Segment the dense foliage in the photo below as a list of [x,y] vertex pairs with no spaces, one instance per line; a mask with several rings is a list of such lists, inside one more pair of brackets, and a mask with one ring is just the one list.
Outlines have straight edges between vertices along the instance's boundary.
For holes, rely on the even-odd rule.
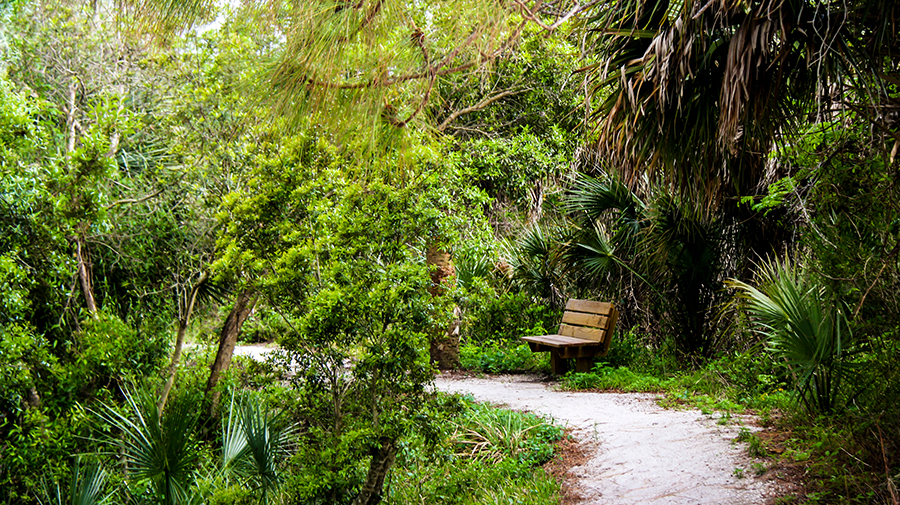
[[[559,486],[537,468],[550,458],[560,430],[538,418],[491,409],[431,392],[436,363],[490,373],[548,370],[547,356],[532,354],[518,337],[553,332],[568,297],[612,300],[622,311],[613,348],[591,373],[567,375],[565,387],[665,391],[669,401],[729,412],[754,408],[773,427],[794,434],[784,457],[807,466],[811,502],[896,502],[900,425],[900,256],[898,6],[888,1],[603,2],[403,1],[244,3],[233,11],[205,2],[88,2],[19,0],[0,6],[0,502],[263,503],[553,503]],[[267,363],[231,358],[240,334],[277,342],[280,351]]]

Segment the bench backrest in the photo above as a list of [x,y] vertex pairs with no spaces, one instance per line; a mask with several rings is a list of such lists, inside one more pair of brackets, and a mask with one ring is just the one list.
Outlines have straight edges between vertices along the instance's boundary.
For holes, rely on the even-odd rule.
[[611,303],[586,300],[570,299],[567,303],[559,329],[558,334],[592,341],[603,342],[608,346],[612,336],[618,316],[618,311]]

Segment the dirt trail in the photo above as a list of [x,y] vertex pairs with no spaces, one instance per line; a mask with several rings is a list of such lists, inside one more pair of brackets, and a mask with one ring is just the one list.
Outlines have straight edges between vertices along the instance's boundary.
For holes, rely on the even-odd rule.
[[[587,446],[590,459],[583,465],[572,468],[569,472],[584,505],[683,504],[712,504],[735,505],[766,503],[781,494],[772,482],[754,476],[752,462],[741,445],[734,442],[740,428],[738,418],[722,426],[712,417],[695,410],[666,410],[654,402],[655,395],[557,391],[534,376],[518,375],[478,378],[443,375],[436,379],[436,388],[443,391],[469,393],[476,399],[516,410],[525,410],[551,417],[571,429],[575,438]],[[735,475],[736,467],[744,473],[744,479]]]

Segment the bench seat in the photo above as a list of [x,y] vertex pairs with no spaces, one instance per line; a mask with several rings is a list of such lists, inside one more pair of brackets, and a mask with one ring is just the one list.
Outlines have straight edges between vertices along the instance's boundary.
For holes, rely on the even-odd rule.
[[566,372],[568,359],[576,359],[576,370],[580,372],[590,371],[595,357],[601,357],[607,354],[619,313],[612,304],[587,300],[570,299],[567,303],[561,324],[557,334],[520,337],[529,344],[532,352],[551,352],[551,372],[557,376]]

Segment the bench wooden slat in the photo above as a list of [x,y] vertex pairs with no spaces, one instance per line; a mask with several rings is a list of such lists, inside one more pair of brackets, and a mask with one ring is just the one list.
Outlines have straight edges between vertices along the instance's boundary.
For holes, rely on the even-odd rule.
[[612,308],[612,304],[607,302],[601,302],[589,300],[569,299],[566,305],[565,311],[573,311],[609,315]]
[[599,342],[586,341],[582,339],[563,335],[544,335],[540,336],[521,337],[523,341],[546,345],[552,347],[567,347],[578,346],[601,345],[603,343]]
[[603,315],[566,311],[563,316],[562,323],[578,326],[603,327],[607,324],[607,316]]
[[589,371],[594,357],[603,356],[607,354],[619,313],[611,303],[586,300],[569,299],[557,334],[549,335],[522,337],[529,345],[533,352],[550,352],[552,373],[560,374],[565,372],[567,359],[576,358],[578,371]]
[[557,334],[578,338],[585,340],[597,342],[602,341],[606,333],[604,329],[570,325],[566,324],[561,324]]

